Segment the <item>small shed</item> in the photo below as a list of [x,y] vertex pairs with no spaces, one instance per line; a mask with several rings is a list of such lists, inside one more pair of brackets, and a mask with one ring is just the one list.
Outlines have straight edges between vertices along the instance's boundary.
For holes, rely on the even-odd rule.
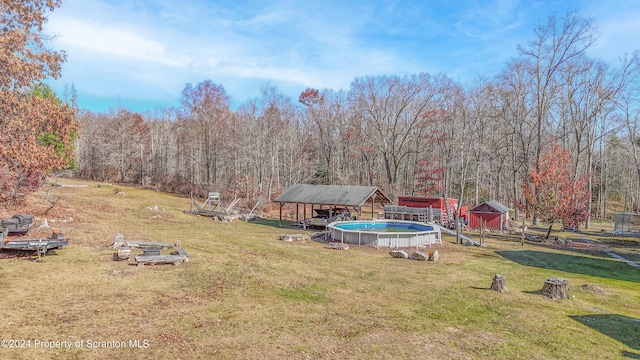
[[483,223],[486,229],[503,230],[507,228],[509,221],[509,208],[497,201],[491,200],[483,203],[469,210],[469,229],[479,229]]
[[392,202],[377,186],[358,186],[297,184],[292,186],[275,199],[273,202],[280,203],[279,215],[280,223],[282,220],[282,214],[283,206],[288,203],[292,203],[296,205],[296,220],[299,220],[299,205],[303,204],[303,219],[306,220],[306,205],[311,205],[311,213],[313,213],[314,206],[328,206],[330,210],[337,207],[346,208],[351,208],[355,210],[358,218],[361,218],[362,212],[362,208],[366,203],[370,203],[372,218],[373,218],[375,204],[384,205]]
[[640,236],[640,214],[636,213],[621,212],[612,214],[612,219],[614,223],[613,233],[617,235],[621,235]]

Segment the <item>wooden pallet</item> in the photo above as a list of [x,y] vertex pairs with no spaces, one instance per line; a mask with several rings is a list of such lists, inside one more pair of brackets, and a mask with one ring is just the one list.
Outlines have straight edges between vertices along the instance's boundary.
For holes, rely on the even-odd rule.
[[146,255],[138,255],[134,257],[138,266],[148,265],[171,264],[177,266],[184,262],[188,261],[188,257],[181,255],[154,255],[150,256]]
[[168,249],[173,248],[173,244],[172,243],[164,242],[157,242],[143,241],[131,240],[127,240],[125,244],[131,248],[142,248],[140,249],[149,248],[153,248]]

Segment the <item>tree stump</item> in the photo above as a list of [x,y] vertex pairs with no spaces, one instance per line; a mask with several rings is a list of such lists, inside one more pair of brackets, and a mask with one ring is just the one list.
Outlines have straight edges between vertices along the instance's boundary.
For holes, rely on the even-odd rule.
[[563,279],[555,278],[551,278],[546,280],[542,289],[542,294],[552,299],[568,299],[569,297],[568,281]]
[[491,289],[502,293],[506,291],[507,290],[506,286],[505,279],[504,277],[496,273],[494,277],[491,285]]

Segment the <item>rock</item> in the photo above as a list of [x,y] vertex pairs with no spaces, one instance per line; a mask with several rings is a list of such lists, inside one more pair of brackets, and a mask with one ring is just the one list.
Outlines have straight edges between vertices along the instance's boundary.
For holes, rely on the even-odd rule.
[[407,258],[414,260],[422,261],[426,261],[429,259],[429,255],[423,252],[422,252],[417,251],[413,253]]
[[397,258],[402,258],[406,259],[408,258],[408,254],[403,250],[391,250],[389,253],[392,257]]
[[328,249],[343,250],[348,250],[349,248],[349,246],[347,244],[334,242],[330,242],[324,247]]
[[434,262],[438,260],[439,258],[439,254],[437,250],[433,250],[435,251],[429,253],[429,261],[434,261]]
[[580,290],[589,292],[597,294],[603,294],[607,295],[610,293],[598,285],[594,284],[585,284],[580,286]]
[[279,239],[283,241],[289,241],[303,242],[307,240],[310,240],[310,236],[305,234],[290,234],[286,235],[280,235]]
[[323,232],[318,232],[311,235],[311,239],[316,240],[327,240],[328,234],[329,233]]
[[530,235],[528,234],[524,236],[527,241],[538,242],[542,242],[542,241],[538,235]]
[[294,241],[293,240],[293,237],[290,235],[280,235],[279,240],[290,242]]

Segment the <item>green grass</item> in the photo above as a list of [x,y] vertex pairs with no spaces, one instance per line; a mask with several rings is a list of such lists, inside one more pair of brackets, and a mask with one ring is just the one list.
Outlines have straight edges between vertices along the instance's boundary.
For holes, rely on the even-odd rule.
[[[640,358],[640,271],[612,258],[548,248],[488,237],[487,248],[456,246],[452,237],[445,237],[438,262],[429,263],[391,258],[385,249],[351,247],[348,251],[330,250],[316,242],[282,242],[278,236],[303,232],[278,227],[278,220],[220,222],[184,213],[190,200],[172,195],[118,185],[125,195],[115,195],[112,187],[89,182],[62,180],[66,184],[89,184],[88,188],[56,188],[52,190],[62,199],[49,216],[49,220],[74,218],[57,224],[70,239],[70,245],[39,262],[17,258],[0,260],[0,284],[3,288],[1,334],[8,339],[46,339],[55,341],[148,339],[147,349],[0,349],[0,358],[25,359],[132,359],[141,358],[168,359],[317,359],[593,359]],[[191,258],[180,266],[139,267],[111,260],[114,233],[122,233],[126,239],[180,242]],[[557,276],[569,280],[571,300],[550,300],[539,294],[545,279]],[[494,273],[504,275],[508,291],[502,294],[489,289]],[[29,198],[33,210],[47,209],[42,192]]]
[[635,350],[640,350],[640,320],[616,314],[598,314],[596,315],[572,316],[571,318],[584,325],[588,326],[601,333],[622,343]]
[[595,277],[616,279],[640,283],[640,271],[635,270],[628,265],[612,258],[602,258],[572,254],[562,253],[551,253],[547,251],[533,250],[510,250],[506,251],[497,251],[496,253],[510,260],[525,266],[539,267],[540,268],[561,271],[567,273],[573,273],[589,275]]

